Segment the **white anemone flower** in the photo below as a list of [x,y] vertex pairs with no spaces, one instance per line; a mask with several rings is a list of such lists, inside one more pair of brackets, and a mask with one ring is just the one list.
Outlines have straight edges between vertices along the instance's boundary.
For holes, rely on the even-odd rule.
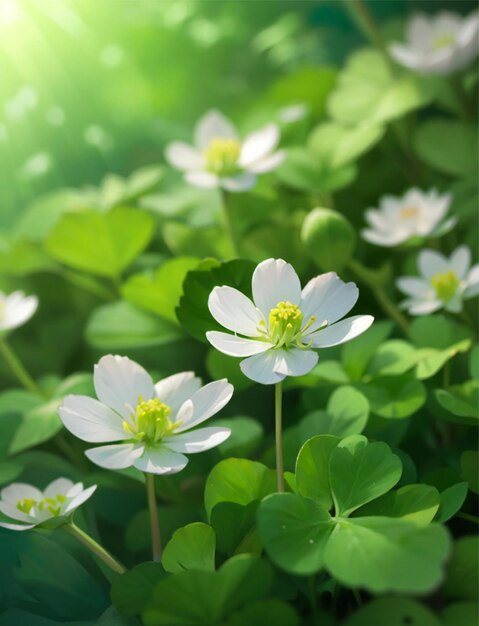
[[119,442],[89,449],[85,454],[95,464],[108,469],[121,469],[133,466],[146,473],[163,474],[173,474],[182,470],[189,461],[184,453],[195,453],[204,451],[219,445],[230,436],[230,428],[211,427],[191,430],[225,407],[232,395],[233,387],[224,379],[201,386],[201,380],[191,372],[183,372],[164,379],[154,384],[150,376],[140,365],[126,357],[108,355],[101,358],[94,370],[94,385],[98,400],[86,396],[76,395],[67,396],[59,410],[60,417],[66,428],[80,439],[93,443]]
[[450,207],[452,197],[449,193],[441,194],[435,189],[425,192],[413,187],[401,197],[385,196],[380,199],[379,208],[371,208],[367,210],[365,216],[370,228],[362,230],[361,235],[367,241],[376,245],[388,247],[396,246],[415,238],[435,237],[443,235],[451,229],[458,222],[455,217],[443,220]]
[[467,17],[449,12],[442,12],[434,16],[429,16],[422,14],[417,14],[410,19],[407,29],[407,43],[402,43],[395,42],[389,46],[390,55],[400,64],[415,71],[426,74],[450,74],[468,66],[478,53],[479,47],[479,14],[477,10]]
[[0,522],[0,526],[9,529],[23,531],[52,521],[61,523],[63,518],[67,518],[81,505],[92,496],[97,486],[93,485],[85,489],[82,483],[74,483],[66,478],[58,478],[52,482],[42,491],[33,486],[23,483],[14,483],[2,489],[0,493],[0,512],[7,517],[15,521],[16,523]]
[[396,286],[409,297],[401,303],[401,307],[407,309],[411,315],[426,315],[443,308],[448,311],[454,313],[462,312],[463,300],[479,295],[479,264],[474,265],[471,269],[471,254],[469,248],[465,246],[459,246],[449,258],[434,250],[422,250],[418,257],[418,269],[421,277],[402,277],[396,280]]
[[34,314],[38,306],[38,298],[35,296],[26,296],[22,291],[17,291],[8,295],[0,291],[0,334],[18,327],[26,323]]
[[293,267],[282,259],[268,259],[259,264],[253,273],[252,282],[253,301],[239,291],[228,286],[218,286],[213,289],[208,300],[209,309],[215,320],[234,334],[212,331],[206,333],[208,340],[216,349],[230,356],[246,357],[240,364],[241,370],[248,378],[263,384],[276,384],[288,376],[299,376],[307,374],[317,365],[318,355],[314,350],[339,345],[356,337],[369,328],[373,321],[373,316],[363,315],[342,319],[352,308],[358,299],[359,291],[354,283],[344,283],[333,271],[313,278],[301,291],[300,281]]
[[213,110],[205,114],[198,122],[195,129],[195,147],[176,141],[166,147],[166,158],[172,166],[184,172],[184,179],[193,186],[204,188],[213,188],[220,187],[232,192],[247,191],[255,186],[257,175],[272,171],[283,162],[286,153],[282,150],[275,151],[279,141],[279,127],[272,123],[248,135],[241,141],[233,124],[220,112]]

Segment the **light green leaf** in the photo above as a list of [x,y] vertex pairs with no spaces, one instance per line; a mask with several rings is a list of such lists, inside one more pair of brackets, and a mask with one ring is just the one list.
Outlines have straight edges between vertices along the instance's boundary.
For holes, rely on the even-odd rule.
[[388,445],[382,442],[369,443],[365,437],[360,435],[354,435],[342,440],[332,452],[330,460],[330,483],[337,514],[347,516],[356,509],[384,494],[399,481],[402,471],[402,464],[399,458],[392,453]]
[[113,350],[137,347],[146,347],[162,345],[173,342],[181,337],[181,331],[171,323],[151,314],[144,312],[127,302],[120,301],[112,304],[106,304],[96,309],[89,319],[85,333],[86,339],[91,345],[106,350]]
[[437,617],[426,607],[421,604],[417,601],[406,597],[384,597],[371,600],[366,605],[362,606],[344,622],[340,626],[404,626],[408,624],[411,626],[444,626]]
[[426,391],[424,386],[420,381],[416,380],[406,373],[404,376],[390,377],[379,377],[375,379],[370,383],[366,385],[361,385],[360,389],[369,401],[371,411],[384,418],[397,419],[401,419],[410,416],[419,410],[424,404],[426,400]]
[[461,508],[467,496],[468,486],[466,482],[461,482],[459,483],[453,484],[441,491],[440,496],[440,507],[436,517],[436,521],[443,523],[452,518]]
[[330,160],[332,167],[339,167],[355,160],[368,151],[382,139],[385,129],[383,125],[367,120],[354,127],[346,127],[334,122],[325,122],[315,128],[308,139],[309,147],[320,160]]
[[439,350],[447,350],[452,346],[466,339],[472,339],[472,332],[468,327],[447,318],[439,314],[419,317],[413,320],[409,328],[409,335],[414,344],[420,348],[435,348]]
[[64,214],[54,226],[45,243],[46,249],[53,258],[76,269],[111,278],[118,278],[121,273],[147,246],[153,234],[154,222],[152,216],[139,210],[124,208],[116,208],[106,214],[93,210]]
[[392,331],[394,323],[390,322],[381,321],[375,323],[364,333],[351,342],[348,342],[343,345],[341,351],[341,358],[344,369],[352,380],[359,381],[362,377],[374,353],[387,338]]
[[447,389],[437,389],[434,393],[436,399],[442,407],[455,416],[463,419],[453,419],[450,421],[457,421],[471,425],[476,424],[479,417],[479,381],[468,381],[460,385],[456,385],[452,386]]
[[276,489],[276,473],[260,463],[245,459],[231,458],[219,462],[210,473],[206,481],[204,498],[206,511],[209,519],[214,506],[221,502],[230,502],[245,505],[262,498]]
[[440,502],[440,496],[438,490],[433,486],[422,484],[411,484],[392,491],[369,503],[364,506],[357,512],[361,517],[373,515],[404,519],[419,525],[427,525],[433,520],[439,508]]
[[186,570],[214,571],[215,567],[215,552],[216,540],[214,530],[206,524],[197,522],[178,529],[165,547],[162,557],[162,565],[166,571],[174,574]]
[[296,486],[299,493],[316,501],[326,510],[332,508],[333,502],[330,483],[329,472],[329,464],[332,453],[341,439],[328,435],[319,435],[306,442],[301,449],[298,455],[296,465]]

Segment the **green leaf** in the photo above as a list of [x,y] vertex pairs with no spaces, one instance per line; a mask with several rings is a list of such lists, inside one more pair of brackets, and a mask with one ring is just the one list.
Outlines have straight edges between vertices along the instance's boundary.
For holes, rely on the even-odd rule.
[[436,521],[443,523],[452,518],[461,508],[467,496],[468,486],[466,482],[462,482],[451,485],[440,492],[440,507],[436,517]]
[[355,381],[359,381],[366,370],[368,364],[377,348],[384,342],[392,331],[394,323],[382,321],[376,322],[364,333],[351,342],[348,342],[343,345],[341,351],[341,358],[343,366],[351,379]]
[[257,516],[260,535],[265,545],[268,554],[275,564],[289,572],[298,575],[308,575],[319,571],[324,565],[324,550],[335,525],[329,514],[319,503],[307,498],[294,494],[283,493],[271,495],[263,500],[258,508]]
[[150,215],[138,210],[123,208],[116,208],[106,214],[91,210],[63,215],[53,228],[45,243],[46,249],[53,258],[76,269],[111,278],[118,278],[123,270],[146,248],[153,234],[154,220]]
[[0,274],[7,276],[23,276],[38,272],[51,271],[55,269],[56,265],[39,245],[39,244],[28,241],[19,240],[13,241],[4,240],[0,239]]
[[397,419],[402,419],[411,415],[418,411],[424,404],[426,400],[426,391],[424,386],[420,381],[416,380],[406,373],[404,376],[390,377],[379,377],[375,379],[370,383],[366,385],[361,385],[360,389],[369,401],[370,405],[371,411],[384,418]]
[[438,389],[434,391],[435,398],[442,407],[454,415],[464,419],[459,420],[460,423],[476,425],[479,418],[479,381],[468,381],[460,385],[456,385],[452,386],[447,389]]
[[354,127],[346,127],[334,122],[325,122],[315,128],[308,139],[309,147],[320,160],[329,160],[333,167],[339,167],[357,159],[363,154],[367,152],[382,139],[385,129],[383,125],[367,120]]
[[[352,386],[341,386],[336,389],[330,397],[325,411],[317,411],[310,414],[303,419],[300,425],[300,431],[304,432],[306,425],[314,426],[315,434],[329,434],[338,437],[345,437],[353,434],[357,434],[361,433],[367,423],[369,412],[369,403],[363,394]],[[308,434],[312,429],[307,427]]]
[[23,466],[21,463],[14,460],[4,462],[0,462],[0,486],[5,485],[13,481],[21,474],[23,470]]
[[166,571],[175,574],[185,570],[215,571],[215,552],[216,540],[214,530],[206,524],[197,522],[178,529],[165,547],[162,558],[162,565]]
[[254,555],[239,555],[229,560],[216,572],[185,571],[161,580],[155,588],[152,600],[143,613],[143,620],[146,626],[210,626],[223,623],[235,610],[266,597],[273,583],[273,575],[270,565],[264,560]]
[[350,125],[362,123],[366,120],[377,123],[390,121],[401,117],[413,110],[421,107],[428,103],[431,98],[431,94],[425,85],[410,75],[402,78],[395,78],[388,63],[380,53],[373,50],[365,49],[354,53],[349,59],[344,70],[339,74],[337,86],[328,100],[328,111],[333,119],[341,124]]
[[121,293],[124,298],[139,308],[155,313],[173,323],[178,323],[175,313],[175,309],[178,304],[183,291],[182,286],[187,273],[198,265],[199,260],[191,257],[180,257],[165,261],[152,275],[143,273],[131,276],[122,286]]
[[458,600],[468,600],[477,602],[479,598],[479,584],[478,567],[479,539],[475,536],[466,536],[459,539],[454,543],[452,554],[447,567],[447,577],[444,586],[444,592],[446,597]]
[[353,588],[364,588],[373,593],[396,592],[408,592],[415,593],[428,592],[435,588],[442,578],[442,565],[449,553],[449,537],[447,531],[441,526],[434,524],[424,527],[420,527],[405,520],[382,517],[360,517],[339,520],[337,525],[328,542],[324,554],[326,568],[340,583]]
[[463,626],[475,626],[477,619],[477,603],[473,602],[458,602],[445,607],[442,613],[442,622],[441,626],[458,626],[459,624]]
[[409,335],[414,344],[421,348],[435,348],[441,350],[447,350],[452,346],[466,339],[472,339],[472,333],[469,328],[452,320],[446,318],[442,315],[428,315],[414,319],[409,328]]
[[450,119],[439,118],[426,120],[418,127],[413,137],[413,145],[419,157],[429,165],[449,175],[464,177],[470,174],[477,173],[479,148],[477,126],[462,121]]
[[299,493],[316,501],[326,510],[332,509],[333,501],[331,491],[329,471],[329,464],[332,453],[340,441],[339,438],[328,435],[319,435],[306,442],[301,449],[298,455],[296,465],[296,486]]
[[469,366],[470,374],[471,378],[475,380],[479,380],[479,345],[476,344],[472,349],[469,355]]
[[235,391],[240,391],[254,385],[254,381],[246,377],[242,372],[239,366],[239,360],[230,357],[211,347],[207,354],[206,361],[206,367],[212,380],[219,379],[226,377],[230,383],[234,386]]
[[414,484],[401,487],[386,494],[362,507],[358,512],[361,517],[373,515],[404,519],[419,525],[427,525],[433,520],[439,508],[440,502],[440,496],[438,490],[433,486],[421,484]]
[[171,323],[151,314],[144,312],[127,302],[122,301],[104,305],[95,310],[89,319],[85,333],[86,339],[91,345],[104,350],[113,350],[138,347],[145,347],[162,345],[170,343],[182,337],[180,331]]
[[479,494],[479,474],[478,451],[467,450],[463,452],[460,459],[462,475],[467,481],[469,485],[469,489],[474,493]]
[[360,435],[353,435],[341,441],[333,451],[330,460],[330,482],[337,514],[346,516],[364,504],[379,497],[388,491],[399,481],[402,471],[402,464],[399,458],[392,453],[388,445],[382,442],[369,443],[365,437]]
[[386,626],[444,626],[437,617],[426,607],[421,604],[417,601],[406,597],[395,597],[384,597],[371,600],[364,606],[362,606],[341,625],[344,626],[377,626],[381,625]]
[[211,267],[211,264],[203,269],[189,271],[183,285],[183,295],[180,300],[180,304],[176,310],[177,318],[185,329],[197,339],[206,343],[206,332],[210,330],[225,330],[212,317],[208,308],[208,297],[215,286],[227,285],[235,288],[251,297],[251,279],[256,264],[245,260],[234,260]]
[[114,605],[119,612],[125,615],[139,615],[150,600],[154,589],[157,583],[165,577],[165,571],[159,563],[147,562],[139,565],[133,568],[122,575],[114,578],[112,582],[111,593],[111,598]]
[[206,511],[209,519],[214,507],[221,502],[231,502],[243,505],[261,499],[266,495],[276,490],[276,473],[260,463],[245,459],[231,458],[219,462],[210,473],[206,481],[204,498]]
[[231,502],[221,502],[215,505],[211,513],[211,525],[215,531],[217,540],[217,547],[218,551],[229,556],[245,552],[260,554],[262,549],[261,545],[258,539],[255,526],[256,518],[256,511],[259,500],[255,500],[246,505],[242,505]]
[[298,626],[299,622],[297,614],[289,604],[279,599],[269,599],[252,603],[234,613],[230,619],[226,622],[225,626],[243,626],[246,624],[249,626],[263,626],[267,625],[282,626]]
[[212,426],[216,426],[230,428],[231,434],[229,438],[217,448],[220,454],[224,457],[232,456],[243,457],[248,457],[257,449],[264,435],[264,431],[261,423],[254,419],[246,416],[234,416],[236,417],[215,420],[210,422]]
[[168,221],[163,224],[162,234],[166,244],[173,254],[180,256],[193,255],[197,257],[207,257],[228,258],[232,256],[231,244],[225,235],[224,229],[217,226],[211,226],[197,227],[178,222]]

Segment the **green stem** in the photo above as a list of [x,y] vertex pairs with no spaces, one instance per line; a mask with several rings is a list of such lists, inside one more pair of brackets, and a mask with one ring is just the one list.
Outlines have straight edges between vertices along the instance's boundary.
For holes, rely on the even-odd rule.
[[35,394],[43,396],[45,395],[27,371],[13,350],[7,342],[5,338],[0,339],[0,351],[14,374],[25,388]]
[[222,189],[221,192],[222,207],[223,211],[223,216],[226,232],[230,241],[233,253],[236,257],[240,257],[239,247],[239,243],[233,223],[231,207],[229,200],[229,195],[226,190]]
[[126,572],[126,568],[117,561],[97,542],[72,522],[64,527],[67,532],[74,537],[105,563],[114,573],[122,574]]
[[152,545],[152,553],[153,561],[160,562],[162,553],[160,531],[156,499],[154,474],[149,473],[145,473],[147,496],[150,518]]
[[470,514],[462,512],[456,513],[456,517],[466,520],[479,525],[479,519],[477,516]]
[[371,43],[385,58],[390,66],[391,64],[391,60],[388,53],[386,45],[379,29],[369,9],[363,0],[346,0],[346,6],[349,12],[359,29]]
[[283,455],[282,432],[282,383],[280,382],[275,384],[275,430],[276,452],[276,461],[277,483],[278,492],[285,492],[284,478]]
[[409,322],[405,316],[389,297],[383,286],[371,276],[369,270],[361,265],[358,261],[351,259],[349,263],[349,267],[360,281],[371,289],[377,301],[382,308],[396,322],[407,335],[409,327]]

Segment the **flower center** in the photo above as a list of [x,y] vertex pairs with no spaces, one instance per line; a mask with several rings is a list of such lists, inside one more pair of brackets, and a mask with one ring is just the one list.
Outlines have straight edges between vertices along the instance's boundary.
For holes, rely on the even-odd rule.
[[241,150],[241,143],[236,139],[213,138],[203,152],[207,169],[212,172],[219,175],[231,175],[238,171],[238,161]]
[[444,33],[437,36],[433,41],[432,46],[434,50],[440,50],[444,48],[448,47],[454,43],[455,39],[453,35],[449,33]]
[[142,396],[139,396],[138,403],[136,407],[135,412],[131,414],[131,422],[123,421],[123,428],[130,436],[138,441],[143,441],[149,444],[153,444],[159,442],[162,438],[175,430],[181,424],[178,422],[174,423],[169,418],[172,411],[170,407],[162,402],[157,398],[144,401]]
[[39,511],[48,511],[53,516],[60,516],[62,509],[62,505],[66,500],[66,495],[59,494],[52,498],[46,498],[39,501],[29,498],[25,498],[17,502],[16,508],[26,514],[30,514],[33,507],[37,507]]
[[29,498],[24,498],[24,499],[17,502],[16,508],[20,511],[26,514],[29,514],[32,508],[37,502],[36,500]]
[[277,304],[275,308],[271,309],[269,315],[269,336],[271,340],[278,347],[287,346],[301,337],[301,327],[303,319],[303,314],[300,308],[296,305],[288,301],[282,301]]
[[455,294],[460,282],[455,272],[451,270],[443,273],[436,273],[432,278],[431,283],[438,297],[444,301],[450,300]]
[[419,212],[418,208],[412,206],[410,207],[404,207],[400,212],[400,216],[402,219],[407,220],[413,218],[417,216]]

